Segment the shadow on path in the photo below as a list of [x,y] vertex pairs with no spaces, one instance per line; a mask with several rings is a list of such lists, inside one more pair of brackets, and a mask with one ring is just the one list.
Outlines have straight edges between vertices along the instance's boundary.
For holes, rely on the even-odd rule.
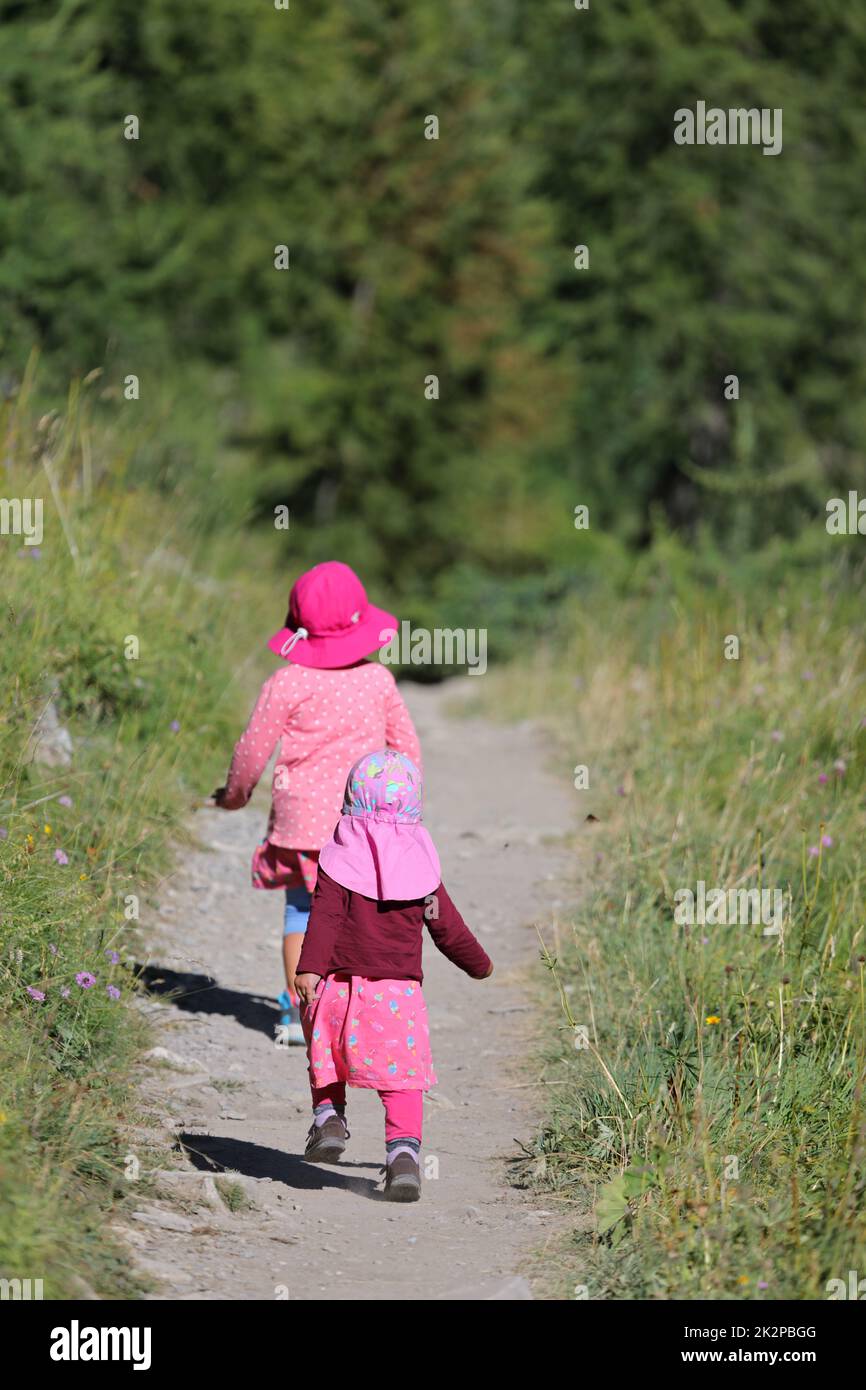
[[369,1168],[370,1164],[348,1162],[330,1166],[307,1163],[301,1156],[232,1137],[182,1133],[179,1140],[189,1161],[198,1169],[205,1172],[236,1173],[258,1179],[269,1178],[294,1189],[308,1190],[340,1189],[376,1200],[381,1198],[378,1180],[359,1176],[346,1171],[352,1167]]
[[177,1009],[188,1012],[215,1014],[232,1017],[243,1026],[272,1037],[275,1025],[279,1018],[279,1009],[275,1000],[219,986],[214,978],[203,974],[177,971],[154,964],[135,966],[135,973],[149,993],[166,997]]

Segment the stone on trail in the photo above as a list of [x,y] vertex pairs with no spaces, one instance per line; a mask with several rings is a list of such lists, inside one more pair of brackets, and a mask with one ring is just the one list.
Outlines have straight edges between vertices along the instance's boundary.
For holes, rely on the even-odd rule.
[[178,1212],[169,1211],[156,1208],[140,1209],[132,1213],[132,1219],[147,1225],[178,1232],[189,1233],[193,1231],[195,1224],[191,1219]]
[[32,755],[37,764],[53,767],[67,767],[71,765],[73,756],[73,743],[68,729],[62,724],[55,701],[59,692],[55,689],[34,725],[27,748],[27,754]]
[[533,1300],[532,1289],[524,1276],[512,1276],[493,1283],[469,1285],[459,1287],[437,1296],[434,1301],[522,1301]]
[[454,1102],[444,1095],[436,1091],[431,1090],[427,1092],[426,1097],[427,1101],[444,1109],[455,1109]]
[[184,1057],[163,1046],[155,1046],[144,1053],[144,1060],[164,1062],[178,1069],[188,1072],[206,1072],[201,1063]]

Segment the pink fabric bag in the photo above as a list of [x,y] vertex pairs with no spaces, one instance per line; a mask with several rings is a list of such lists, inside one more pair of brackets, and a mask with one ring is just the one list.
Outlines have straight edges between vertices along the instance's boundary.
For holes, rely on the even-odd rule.
[[421,822],[423,787],[420,771],[408,757],[389,749],[362,756],[351,770],[346,785],[342,814],[330,841],[321,849],[319,863],[328,875],[344,887],[380,901],[413,901],[433,893],[441,881],[440,861],[432,839]]

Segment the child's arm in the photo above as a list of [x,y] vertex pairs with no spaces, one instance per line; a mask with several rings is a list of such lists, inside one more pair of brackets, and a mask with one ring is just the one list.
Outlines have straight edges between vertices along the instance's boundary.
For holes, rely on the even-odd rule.
[[442,883],[428,901],[425,910],[425,916],[430,934],[437,948],[450,960],[473,978],[479,979],[488,977],[493,972],[493,964],[481,945],[465,923]]
[[409,757],[423,773],[420,744],[413,722],[395,681],[391,678],[391,687],[386,708],[386,746]]
[[296,976],[303,974],[327,975],[330,969],[338,930],[345,918],[348,902],[348,892],[327,875],[323,869],[319,867],[309,919],[296,971]]
[[225,786],[215,793],[216,804],[226,810],[239,809],[246,805],[266,766],[277,742],[283,732],[292,701],[285,680],[279,679],[283,674],[281,670],[274,673],[263,685],[245,731],[235,747]]

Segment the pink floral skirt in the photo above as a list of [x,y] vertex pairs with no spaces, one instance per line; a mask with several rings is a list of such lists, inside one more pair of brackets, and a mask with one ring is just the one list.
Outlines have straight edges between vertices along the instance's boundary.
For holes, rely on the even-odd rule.
[[381,1090],[427,1090],[438,1081],[433,1068],[426,1007],[420,984],[413,980],[373,979],[339,973],[327,976],[318,984],[314,1003],[301,1011],[301,1020],[307,1042],[310,1082],[317,1088],[339,1081],[353,1086]]
[[317,876],[319,850],[292,849],[274,845],[266,838],[257,847],[253,855],[251,870],[252,887],[258,889],[270,889],[291,888],[304,886],[311,895],[315,891]]

